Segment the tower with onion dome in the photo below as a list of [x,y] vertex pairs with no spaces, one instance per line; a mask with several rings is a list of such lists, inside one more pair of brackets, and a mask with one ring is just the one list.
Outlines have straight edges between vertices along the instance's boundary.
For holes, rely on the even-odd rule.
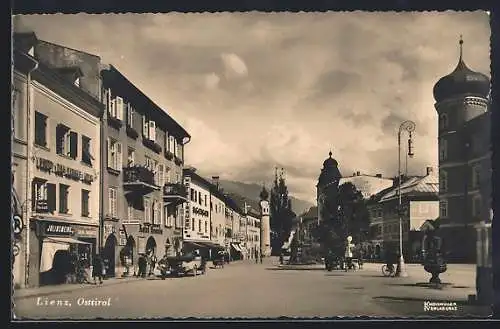
[[491,189],[490,112],[488,111],[490,90],[490,79],[484,74],[471,70],[464,62],[463,49],[464,41],[460,36],[458,64],[455,69],[449,74],[441,78],[434,86],[433,93],[436,102],[435,106],[438,116],[439,181],[440,187],[439,195],[440,203],[439,220],[444,242],[451,261],[474,261],[476,257],[476,231],[474,227],[477,223],[487,219],[491,205]]
[[340,178],[342,177],[338,167],[338,162],[332,157],[332,153],[330,150],[329,156],[323,163],[323,167],[319,176],[317,186],[316,184],[317,192],[318,219],[318,223],[325,220],[336,220],[338,216],[338,191]]
[[270,225],[269,198],[269,194],[264,185],[260,194],[260,203],[259,201],[260,209],[261,221],[260,226],[261,224],[260,231],[260,248],[261,252],[264,257],[269,257],[271,254],[271,236]]

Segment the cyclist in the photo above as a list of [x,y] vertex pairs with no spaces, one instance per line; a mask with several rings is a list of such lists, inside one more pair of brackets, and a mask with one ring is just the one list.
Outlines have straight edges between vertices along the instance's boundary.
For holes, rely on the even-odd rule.
[[387,253],[386,258],[386,262],[387,268],[390,273],[394,273],[395,271],[394,265],[396,262],[397,255],[396,254],[393,250],[389,250]]

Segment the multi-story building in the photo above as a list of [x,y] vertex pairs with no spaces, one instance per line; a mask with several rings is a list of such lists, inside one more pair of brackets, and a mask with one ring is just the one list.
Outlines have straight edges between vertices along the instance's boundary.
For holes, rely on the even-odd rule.
[[[421,247],[421,239],[420,228],[426,220],[432,220],[438,217],[439,213],[439,205],[438,196],[439,186],[438,177],[435,171],[432,167],[428,167],[425,176],[417,176],[404,178],[401,185],[401,207],[403,242],[403,252],[405,259],[410,260],[415,259],[420,255]],[[399,209],[398,186],[397,181],[393,187],[383,191],[378,195],[374,196],[368,206],[368,209],[371,215],[370,232],[372,233],[373,251],[375,255],[380,255],[385,251],[391,249],[395,251],[399,250],[400,233],[398,207]]]
[[106,127],[102,142],[106,152],[103,172],[105,173],[102,184],[103,194],[103,226],[102,230],[103,256],[109,276],[123,274],[126,260],[134,267],[137,263],[138,256],[152,250],[160,259],[164,254],[173,255],[181,249],[183,217],[182,204],[187,201],[187,195],[182,180],[182,172],[184,160],[184,146],[190,141],[190,135],[170,116],[142,92],[116,68],[111,65],[101,71],[103,96],[106,107],[103,123]]
[[492,205],[491,194],[492,189],[491,184],[491,148],[490,129],[491,121],[489,108],[490,96],[490,80],[486,75],[470,70],[463,61],[462,50],[463,41],[460,39],[460,55],[458,64],[453,72],[439,80],[434,87],[435,106],[438,116],[439,171],[440,185],[440,230],[445,242],[446,250],[449,260],[464,261],[474,261],[476,257],[476,230],[474,226],[482,221],[486,222],[490,221]]
[[215,176],[212,179],[212,188],[210,196],[210,209],[211,213],[210,218],[210,240],[215,244],[220,247],[224,249],[225,243],[225,234],[226,230],[225,227],[225,202],[226,198],[220,189],[219,182],[219,177]]
[[[19,140],[24,139],[25,172],[19,175],[25,197],[21,201],[24,205],[27,222],[27,233],[24,251],[26,256],[24,264],[25,284],[29,286],[65,282],[67,278],[64,270],[72,254],[77,254],[80,260],[90,265],[94,253],[98,250],[100,190],[99,186],[100,166],[100,120],[103,110],[102,104],[98,98],[84,90],[83,86],[92,85],[92,76],[87,77],[82,69],[74,64],[70,66],[59,63],[55,54],[51,57],[44,52],[45,42],[38,40],[34,33],[15,35],[16,60],[22,65],[26,65],[27,59],[38,61],[38,67],[32,71],[26,87],[19,89],[27,92],[23,95],[26,101],[16,113],[15,121],[25,121],[25,125],[16,125],[20,130]],[[22,80],[18,79],[14,87],[22,85]]]
[[355,186],[357,190],[361,192],[364,198],[367,199],[383,190],[392,186],[393,180],[389,178],[382,177],[382,174],[371,175],[363,174],[359,171],[350,176],[346,177],[342,177],[340,180],[339,185],[349,182]]
[[244,211],[238,206],[237,202],[230,197],[231,196],[226,195],[226,210],[225,214],[226,222],[226,250],[229,254],[232,260],[243,259],[245,251],[244,247],[241,243],[240,234],[239,236],[240,228],[240,220]]
[[250,259],[254,259],[256,255],[260,256],[261,252],[260,240],[261,228],[261,219],[260,212],[251,207],[247,211],[247,216],[246,214],[247,222],[247,230],[246,235],[247,247],[248,255]]

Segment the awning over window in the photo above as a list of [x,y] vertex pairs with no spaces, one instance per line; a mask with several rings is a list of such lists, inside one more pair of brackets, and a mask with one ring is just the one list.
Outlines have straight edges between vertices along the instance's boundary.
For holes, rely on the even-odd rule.
[[242,252],[242,250],[239,244],[235,243],[231,243],[231,245],[236,251],[241,252]]
[[46,239],[52,242],[64,243],[69,244],[82,244],[91,245],[91,243],[86,242],[75,239],[68,237],[47,237]]

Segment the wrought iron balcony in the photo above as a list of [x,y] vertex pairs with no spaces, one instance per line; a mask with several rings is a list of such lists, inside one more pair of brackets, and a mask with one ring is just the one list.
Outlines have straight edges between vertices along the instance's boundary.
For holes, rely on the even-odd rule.
[[179,183],[169,183],[164,185],[163,190],[163,197],[164,201],[171,205],[171,203],[178,204],[183,203],[187,201],[187,191],[184,185],[183,185]]
[[161,188],[155,184],[154,179],[154,173],[149,169],[143,166],[134,166],[132,167],[127,167],[123,169],[124,184],[123,185],[126,190],[137,192],[143,194],[148,194],[154,190],[158,190]]

